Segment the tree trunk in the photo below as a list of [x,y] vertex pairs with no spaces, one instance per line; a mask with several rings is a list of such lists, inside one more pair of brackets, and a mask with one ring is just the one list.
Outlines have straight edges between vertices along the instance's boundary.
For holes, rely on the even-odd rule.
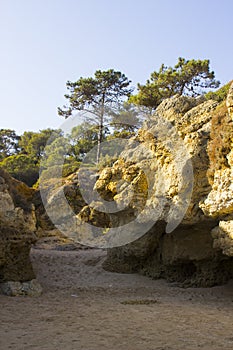
[[98,136],[97,151],[97,156],[96,160],[97,164],[98,164],[100,160],[101,148],[102,137],[103,131],[103,124],[101,124],[99,125]]
[[98,164],[100,160],[101,150],[101,145],[103,138],[103,127],[104,111],[104,98],[103,96],[102,106],[101,104],[100,120],[98,134],[97,152],[97,156],[96,160],[97,164]]

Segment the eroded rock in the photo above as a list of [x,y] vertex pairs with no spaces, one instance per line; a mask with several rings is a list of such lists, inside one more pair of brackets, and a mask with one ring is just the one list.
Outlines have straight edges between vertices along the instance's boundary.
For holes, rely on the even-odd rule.
[[[93,175],[95,179],[90,191],[97,191],[103,201],[99,200],[84,204],[80,196],[77,182],[70,178],[70,182],[50,193],[48,200],[48,206],[55,209],[58,204],[57,219],[65,223],[69,218],[70,212],[65,206],[66,200],[60,201],[67,188],[67,198],[71,197],[71,207],[77,205],[72,216],[71,231],[77,228],[77,217],[83,222],[92,224],[83,231],[83,239],[92,235],[92,226],[105,228],[101,234],[108,235],[107,228],[121,227],[122,235],[135,238],[134,242],[108,250],[108,259],[103,263],[106,269],[119,272],[139,272],[155,278],[167,278],[168,280],[180,282],[187,286],[210,286],[224,282],[233,277],[232,225],[233,215],[233,87],[232,84],[227,99],[228,100],[220,103],[212,100],[207,101],[202,97],[197,99],[183,96],[176,96],[162,102],[154,114],[145,124],[138,134],[130,139],[127,146],[114,164]],[[154,222],[147,233],[142,233],[141,238],[134,236],[134,225],[131,226],[132,233],[127,225],[139,217],[142,225],[150,220]],[[110,202],[114,210],[109,212],[102,210]]]
[[[8,281],[12,281],[10,285],[15,282],[18,287],[23,283],[30,283],[29,281],[36,279],[33,270],[29,255],[31,246],[36,240],[36,220],[34,207],[32,203],[32,199],[34,191],[22,183],[12,178],[4,171],[0,168],[0,283],[8,283]],[[2,284],[3,291],[5,291],[5,284]]]
[[[161,232],[156,225],[141,239],[126,246],[113,249],[109,251],[105,266],[112,271],[124,272],[137,271],[148,275],[154,278],[166,278],[172,281],[179,281],[186,285],[203,286],[210,286],[224,282],[233,277],[232,241],[233,233],[232,219],[233,211],[233,182],[232,153],[233,135],[231,122],[232,118],[233,85],[232,84],[227,100],[227,110],[226,101],[220,105],[215,101],[195,101],[191,99],[177,96],[162,103],[148,126],[153,132],[153,119],[157,124],[156,118],[160,115],[172,123],[183,140],[189,152],[193,170],[193,190],[188,209],[180,225],[171,234],[166,234],[165,230]],[[156,163],[161,166],[167,187],[160,198],[164,207],[170,207],[179,196],[178,185],[180,179],[173,166],[174,160],[171,153],[160,141],[152,136],[148,137],[145,132],[139,132],[138,141],[145,144],[152,151],[153,156],[148,157],[144,155],[144,160],[148,161],[155,174],[151,175],[156,177]],[[167,222],[167,212],[163,211],[159,218],[161,222]],[[156,201],[159,197],[160,191],[158,190],[152,200],[156,206]],[[128,149],[132,161],[137,151]],[[140,167],[140,155],[136,161],[134,165]],[[123,196],[123,192],[114,196],[118,199]],[[111,175],[107,182],[110,189]],[[218,222],[223,219],[228,221],[221,221],[218,227]],[[215,126],[219,124],[219,131]],[[220,135],[221,142],[217,141]],[[214,161],[218,164],[216,168]]]

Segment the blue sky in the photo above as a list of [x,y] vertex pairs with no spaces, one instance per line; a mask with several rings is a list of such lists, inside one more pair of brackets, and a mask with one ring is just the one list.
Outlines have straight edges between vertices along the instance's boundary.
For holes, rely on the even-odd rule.
[[185,0],[120,0],[116,1],[102,0],[0,0],[0,101],[1,105],[0,128],[12,128],[20,134],[26,130],[36,131],[50,127],[58,128],[64,119],[57,116],[57,107],[66,103],[63,96],[66,92],[65,84],[67,80],[75,81],[81,76],[92,76],[96,70],[113,68],[126,74],[136,88],[137,82],[144,83],[153,71],[158,69],[162,63],[173,66],[179,57],[202,59],[209,58],[217,79],[223,84],[233,79],[233,47],[232,43],[233,25],[232,17],[233,9],[233,0],[216,1],[206,0],[189,1]]

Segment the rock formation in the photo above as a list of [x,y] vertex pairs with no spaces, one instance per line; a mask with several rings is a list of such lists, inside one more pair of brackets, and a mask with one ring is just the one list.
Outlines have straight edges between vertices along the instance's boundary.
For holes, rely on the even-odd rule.
[[[112,271],[125,272],[139,272],[155,278],[166,278],[171,281],[182,282],[183,285],[204,286],[210,286],[224,282],[233,277],[233,149],[233,85],[231,85],[227,100],[221,103],[211,100],[207,101],[180,96],[163,101],[147,126],[147,130],[153,134],[153,128],[158,122],[159,117],[169,121],[175,127],[177,132],[182,138],[185,146],[189,152],[193,170],[193,190],[186,213],[182,221],[171,234],[165,232],[165,225],[168,221],[167,211],[163,211],[160,215],[156,224],[141,238],[127,245],[110,249],[105,264],[105,268]],[[164,177],[163,194],[161,198],[161,190],[157,189],[152,201],[158,206],[156,202],[163,201],[163,208],[170,207],[175,203],[179,203],[180,190],[178,192],[179,175],[173,165],[174,159],[161,138],[149,137],[146,131],[140,131],[137,139],[145,148],[152,150],[153,156],[144,156],[144,160],[140,161],[139,146],[127,150],[124,156],[130,155],[132,160],[131,167],[142,169],[142,162],[149,160],[150,170],[156,169],[158,162],[161,167],[160,173]],[[116,164],[108,171],[108,179],[103,181],[103,177],[101,173],[97,185],[104,195],[109,194],[109,189],[115,187],[110,184],[114,174],[120,171],[124,174],[130,165]],[[115,195],[113,190],[113,199],[119,202],[124,200],[124,192]],[[140,210],[140,202],[133,200],[130,208],[136,208]],[[137,215],[137,210],[135,209],[133,215]],[[145,188],[144,196],[148,195]],[[138,176],[135,172],[133,179]],[[156,176],[156,170],[152,176]]]
[[[175,96],[162,102],[153,116],[149,118],[138,134],[129,140],[126,148],[111,167],[106,167],[96,175],[91,191],[96,191],[104,201],[95,200],[86,205],[80,193],[78,176],[74,175],[63,181],[62,187],[57,186],[46,194],[46,201],[60,227],[71,219],[70,232],[77,230],[77,241],[85,236],[78,236],[79,227],[76,220],[103,228],[104,240],[111,248],[111,228],[120,228],[120,235],[128,239],[127,244],[122,245],[116,240],[118,246],[108,250],[108,257],[104,264],[106,269],[119,272],[139,272],[155,278],[166,278],[171,281],[176,281],[188,286],[210,286],[223,283],[233,277],[233,85],[232,83],[226,101],[205,100],[204,97],[194,98],[182,96]],[[102,210],[108,203],[113,203],[118,210],[106,212]],[[154,223],[142,234],[135,229],[139,225],[143,230],[150,221]],[[72,210],[67,209],[65,194]],[[98,237],[100,230],[93,235]],[[92,233],[87,230],[85,234]]]
[[29,256],[31,246],[36,240],[36,221],[34,207],[32,204],[32,199],[34,191],[22,183],[12,178],[4,171],[0,168],[0,284],[2,292],[9,295],[34,295],[41,292],[40,285],[34,280],[35,276],[32,267]]

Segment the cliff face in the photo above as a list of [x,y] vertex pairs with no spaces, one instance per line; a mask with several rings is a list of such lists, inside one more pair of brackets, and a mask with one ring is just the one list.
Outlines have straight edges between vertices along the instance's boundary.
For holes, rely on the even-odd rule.
[[[110,249],[104,267],[112,271],[125,272],[132,272],[137,271],[156,278],[164,277],[172,281],[178,281],[188,285],[207,286],[222,283],[233,277],[233,108],[233,86],[232,84],[227,99],[222,104],[211,100],[207,101],[185,97],[176,97],[163,101],[152,118],[147,124],[147,130],[141,131],[136,138],[138,146],[127,149],[123,155],[125,157],[130,156],[131,164],[117,163],[101,174],[96,186],[103,196],[111,198],[111,191],[114,187],[114,174],[120,174],[124,177],[130,166],[132,170],[130,182],[136,194],[130,203],[132,217],[136,217],[143,208],[154,208],[153,215],[158,217],[157,222],[145,235],[134,242],[121,247]],[[189,158],[185,159],[182,167],[183,171],[190,160],[192,164],[193,179],[190,175],[184,184],[184,172],[177,171],[177,150],[184,159],[178,142],[171,150],[165,143],[160,134],[156,134],[156,126],[160,117],[175,128],[177,134],[183,141],[183,146],[188,150]],[[167,234],[165,228],[172,216],[182,204],[188,198],[188,205],[184,217],[174,230]],[[149,184],[152,177],[156,178],[154,189],[156,193],[148,199],[148,187],[140,171],[147,162]],[[120,204],[126,200],[125,190],[118,193],[112,192],[112,198]],[[187,192],[188,180],[192,181],[193,190]],[[144,148],[144,153],[140,160],[140,148],[142,144]],[[150,154],[146,155],[145,149],[150,149]],[[166,138],[171,139],[172,135],[167,134]],[[141,185],[135,188],[135,182]]]
[[4,293],[12,295],[13,294],[33,294],[38,287],[36,283],[26,282],[33,280],[35,277],[29,257],[30,250],[32,243],[34,243],[36,239],[35,233],[36,229],[36,221],[34,209],[32,203],[33,190],[29,188],[24,184],[12,178],[4,171],[0,168],[0,286]]
[[[211,190],[201,206],[204,213],[208,216],[213,217],[218,219],[219,223],[212,231],[212,236],[214,240],[214,247],[221,250],[223,254],[230,257],[233,256],[233,83],[230,88],[226,102],[226,106],[220,106],[218,113],[218,117],[217,122],[215,120],[215,130],[212,131],[212,138],[209,144],[210,157],[212,155],[213,159],[212,160],[214,171],[211,172]],[[215,157],[211,154],[211,150],[213,152]],[[218,121],[218,125],[216,128],[216,125]]]
[[[108,250],[108,257],[104,264],[106,269],[119,272],[139,272],[155,278],[166,278],[186,285],[201,286],[210,286],[222,283],[233,277],[233,87],[232,84],[226,101],[220,103],[213,100],[207,100],[203,97],[197,99],[183,96],[176,96],[162,102],[154,114],[136,136],[132,137],[114,164],[91,176],[87,176],[82,190],[78,174],[74,174],[58,185],[45,192],[47,208],[60,228],[67,231],[68,236],[85,244],[93,245],[97,242],[106,247],[115,247]],[[98,193],[93,202],[85,203],[82,194],[88,192]],[[92,224],[86,229],[82,230],[86,223]],[[89,190],[84,187],[89,183]],[[106,207],[113,209],[105,211]],[[115,146],[121,141],[117,140]]]

